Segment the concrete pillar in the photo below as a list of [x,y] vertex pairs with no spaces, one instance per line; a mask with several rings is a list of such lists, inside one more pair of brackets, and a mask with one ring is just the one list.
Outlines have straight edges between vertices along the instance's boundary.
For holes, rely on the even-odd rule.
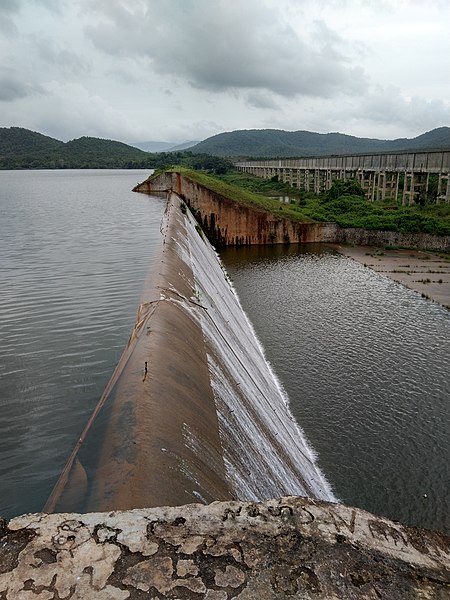
[[372,172],[371,175],[371,199],[372,203],[375,199],[376,187],[376,172]]
[[409,175],[405,170],[404,176],[404,182],[402,200],[402,204],[404,207],[407,203],[407,198],[408,180]]
[[318,195],[318,193],[319,195],[321,190],[320,185],[320,170],[316,168],[315,170],[314,177],[314,193]]

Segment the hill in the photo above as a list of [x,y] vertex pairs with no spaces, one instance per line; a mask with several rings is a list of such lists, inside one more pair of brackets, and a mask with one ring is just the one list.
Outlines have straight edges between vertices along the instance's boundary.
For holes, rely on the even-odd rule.
[[66,143],[23,128],[13,127],[9,128],[0,128],[0,169],[59,168],[118,168],[147,167],[148,153],[119,142],[90,137],[82,137]]
[[63,142],[33,131],[17,127],[0,128],[0,156],[4,156],[8,154],[16,156],[37,152],[51,152],[60,151],[64,146]]
[[205,153],[218,156],[260,158],[279,157],[322,156],[336,154],[384,152],[406,150],[418,150],[450,148],[450,127],[442,127],[433,130],[411,139],[405,138],[393,140],[383,140],[368,138],[361,138],[339,133],[331,133],[323,134],[305,131],[288,131],[271,129],[257,130],[241,130],[223,133],[210,137],[190,149],[195,153]]
[[132,146],[149,153],[158,152],[165,152],[170,150],[173,146],[173,144],[169,142],[153,141],[148,141],[144,142],[138,142],[130,144]]
[[190,168],[211,170],[218,173],[228,169],[232,164],[221,157],[240,158],[290,157],[405,150],[420,150],[450,148],[450,127],[441,127],[411,139],[385,140],[362,138],[336,133],[321,134],[305,131],[289,132],[281,130],[240,130],[216,135],[194,145],[187,150],[182,149],[189,142],[158,153],[149,153],[121,142],[91,137],[83,137],[65,142],[20,127],[0,128],[0,169],[67,168],[158,168],[173,164],[180,164]]
[[173,146],[168,150],[171,152],[175,152],[190,149],[194,146],[200,143],[198,140],[196,141],[187,141],[183,143]]
[[198,139],[197,141],[187,141],[180,144],[175,145],[169,142],[161,142],[155,141],[141,142],[130,144],[133,146],[140,149],[150,153],[175,152],[188,149],[195,145],[199,143]]

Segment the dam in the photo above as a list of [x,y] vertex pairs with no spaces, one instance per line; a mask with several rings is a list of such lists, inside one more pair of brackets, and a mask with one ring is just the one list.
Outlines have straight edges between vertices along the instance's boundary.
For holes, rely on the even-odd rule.
[[[48,512],[122,510],[142,507],[185,504],[198,501],[208,503],[217,500],[264,500],[285,494],[310,496],[326,500],[335,499],[324,477],[316,466],[313,453],[289,411],[288,401],[264,357],[263,352],[211,245],[180,198],[171,192],[164,221],[161,256],[147,296],[140,308],[134,332],[112,379],[44,510]],[[82,450],[85,439],[94,434],[96,416],[101,410],[110,416],[101,434],[104,440],[99,450],[98,465],[90,477],[84,472]]]
[[[114,374],[43,511],[50,515],[26,515],[0,525],[0,592],[6,600],[24,597],[123,598],[208,598],[212,600],[263,598],[397,598],[442,597],[449,585],[449,541],[441,534],[408,528],[362,511],[336,504],[334,494],[316,464],[314,454],[290,414],[286,398],[267,361],[212,247],[185,206],[185,198],[171,194],[162,228],[161,256],[152,275],[147,297],[142,301],[131,338]],[[97,437],[98,455],[94,465],[87,469],[82,450],[92,436]],[[103,414],[102,428],[94,429]]]

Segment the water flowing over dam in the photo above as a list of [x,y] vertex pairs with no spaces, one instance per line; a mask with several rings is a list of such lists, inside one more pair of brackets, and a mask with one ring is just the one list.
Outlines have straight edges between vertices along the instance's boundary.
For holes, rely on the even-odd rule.
[[[289,411],[288,400],[264,356],[262,349],[214,250],[179,197],[171,193],[162,227],[162,251],[157,273],[153,273],[132,336],[113,377],[71,457],[45,508],[48,512],[74,510],[112,510],[235,499],[244,500],[262,500],[287,494],[308,496],[333,501],[334,496],[325,478],[316,465],[314,454]],[[83,457],[84,446],[97,448],[95,461]]]

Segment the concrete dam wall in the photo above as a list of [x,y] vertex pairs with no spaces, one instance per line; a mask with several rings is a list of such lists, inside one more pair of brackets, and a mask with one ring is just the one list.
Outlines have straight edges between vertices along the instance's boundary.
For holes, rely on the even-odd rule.
[[215,246],[227,246],[322,242],[323,243],[343,243],[363,245],[390,246],[450,252],[450,236],[440,236],[423,233],[407,233],[349,228],[341,228],[335,223],[303,223],[289,220],[257,208],[243,206],[207,188],[176,172],[165,172],[155,177],[151,177],[135,187],[135,191],[146,193],[175,191],[189,206],[208,237]]
[[[179,196],[171,192],[164,221],[161,257],[140,309],[134,333],[94,418],[88,425],[46,507],[48,511],[117,510],[233,499],[262,500],[287,494],[333,500],[334,496],[315,462],[314,454],[290,413],[287,399],[264,357],[262,349],[214,250]],[[83,457],[86,449],[97,458]]]

